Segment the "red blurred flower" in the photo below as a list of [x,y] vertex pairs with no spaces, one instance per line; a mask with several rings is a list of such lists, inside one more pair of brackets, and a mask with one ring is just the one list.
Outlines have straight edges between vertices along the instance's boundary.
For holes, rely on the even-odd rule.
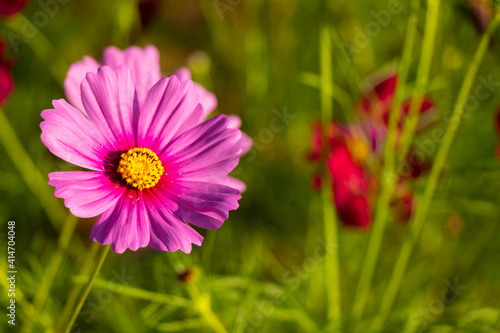
[[331,146],[332,150],[327,161],[329,171],[332,177],[332,183],[334,200],[339,218],[347,225],[365,228],[371,225],[371,205],[369,200],[370,184],[369,177],[363,168],[354,158],[346,143],[340,141]]
[[[373,199],[377,194],[378,175],[381,171],[376,168],[382,163],[375,163],[383,158],[383,150],[387,136],[389,114],[397,82],[397,77],[394,73],[383,78],[364,93],[356,111],[359,117],[358,122],[346,124],[331,123],[323,130],[320,122],[316,121],[312,123],[311,152],[309,156],[309,161],[315,163],[320,171],[322,161],[326,159],[328,171],[331,177],[334,201],[340,220],[346,225],[366,228],[370,226],[372,221],[371,212]],[[416,149],[412,148],[402,168],[398,187],[391,204],[395,218],[399,221],[406,222],[410,220],[414,206],[413,193],[406,188],[406,183],[410,180],[418,177],[429,169],[430,163],[427,157]],[[420,111],[423,118],[418,122],[421,129],[429,120],[427,115],[432,115],[433,104],[431,100],[426,98],[423,102]],[[398,125],[400,130],[409,109],[410,101],[406,100],[402,107],[402,115]],[[313,189],[319,189],[321,185],[321,172],[316,172],[311,182]]]
[[26,4],[28,0],[0,0],[0,15],[7,18],[12,16],[20,11]]
[[[496,116],[496,124],[497,130],[500,136],[500,109],[499,109]],[[499,160],[500,160],[500,141],[497,146],[497,148],[496,153]]]
[[13,91],[14,86],[14,82],[10,72],[12,66],[11,61],[5,60],[3,58],[4,53],[6,45],[5,41],[0,40],[0,106],[3,106],[7,99]]
[[159,7],[159,3],[158,0],[140,0],[138,4],[139,11],[141,22],[141,24],[143,28],[147,28],[152,22],[155,16],[157,15]]

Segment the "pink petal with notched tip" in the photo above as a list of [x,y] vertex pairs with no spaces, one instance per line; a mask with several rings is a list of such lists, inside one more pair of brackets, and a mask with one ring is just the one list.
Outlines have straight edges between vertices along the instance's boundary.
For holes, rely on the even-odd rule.
[[73,215],[83,218],[88,218],[96,216],[113,207],[121,197],[125,191],[125,189],[109,179],[104,172],[95,172],[72,171],[68,172],[54,172],[49,174],[50,180],[48,184],[55,187],[54,195],[59,198],[63,198],[66,207],[69,208]]
[[135,251],[139,248],[147,246],[150,241],[151,223],[148,212],[149,209],[155,209],[152,207],[148,207],[144,199],[144,192],[133,190],[126,190],[116,205],[100,215],[92,229],[90,237],[92,241],[98,242],[102,245],[110,244],[114,252],[118,253],[122,253],[127,249]]
[[80,112],[63,100],[53,101],[54,109],[44,110],[41,115],[44,120],[40,126],[42,130],[41,140],[48,149],[55,155],[70,163],[89,169],[99,171],[103,171],[103,165],[106,155],[109,150],[111,145],[102,135],[98,128]]

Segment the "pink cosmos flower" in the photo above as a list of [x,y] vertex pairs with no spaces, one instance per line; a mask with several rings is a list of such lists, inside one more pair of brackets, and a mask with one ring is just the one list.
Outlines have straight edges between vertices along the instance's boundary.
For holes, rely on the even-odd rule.
[[[371,214],[372,202],[378,191],[378,174],[381,170],[374,170],[373,164],[368,162],[383,159],[383,151],[388,132],[388,122],[390,109],[394,96],[398,76],[392,74],[383,78],[364,93],[357,107],[359,122],[346,124],[330,123],[324,129],[320,122],[313,122],[311,143],[312,149],[308,159],[320,168],[323,158],[326,159],[327,169],[331,176],[334,201],[340,220],[346,225],[365,229],[371,226],[372,220]],[[396,220],[405,222],[409,221],[414,208],[413,195],[404,185],[411,179],[418,177],[428,169],[428,162],[416,163],[409,159],[407,174],[401,176],[398,187],[405,190],[397,190],[391,204]],[[417,129],[421,129],[429,122],[432,115],[433,103],[426,97],[421,107],[421,118]],[[400,132],[405,117],[408,113],[410,103],[408,99],[402,106],[402,115],[398,123]],[[321,185],[321,173],[315,172],[312,181],[313,189],[319,189]]]
[[19,12],[26,4],[28,0],[0,0],[0,15],[8,18]]
[[203,238],[189,224],[208,229],[219,228],[228,217],[228,212],[237,208],[241,191],[214,181],[225,177],[238,164],[242,149],[238,144],[242,135],[239,129],[229,127],[231,121],[222,114],[204,121],[206,111],[191,80],[182,81],[176,76],[160,79],[148,89],[140,85],[141,79],[149,83],[153,79],[140,75],[138,67],[119,65],[116,69],[106,66],[99,67],[96,73],[88,72],[81,83],[81,100],[76,95],[68,96],[76,107],[63,100],[53,101],[54,109],[42,111],[41,140],[53,154],[71,163],[92,171],[52,172],[49,176],[49,184],[55,187],[55,196],[61,198],[74,215],[84,218],[99,216],[91,232],[91,239],[103,245],[110,244],[117,253],[149,246],[157,250],[190,252],[192,244],[201,245]]
[[11,62],[3,59],[3,55],[5,50],[5,42],[2,40],[0,40],[0,107],[4,104],[12,92],[14,88],[14,82],[10,70],[12,66]]
[[[108,66],[114,69],[121,65],[125,66],[130,70],[132,79],[136,87],[137,101],[140,107],[143,105],[147,94],[153,85],[157,83],[162,77],[160,69],[160,56],[156,47],[149,45],[143,48],[132,46],[123,51],[113,46],[106,48],[103,53],[102,58],[102,65]],[[78,109],[85,113],[81,97],[80,84],[85,77],[86,73],[95,73],[100,65],[95,59],[89,56],[85,56],[82,60],[71,65],[64,83],[65,93],[70,103]],[[205,119],[214,111],[217,106],[217,100],[214,94],[208,91],[201,85],[195,82],[192,82],[195,93],[199,96],[199,102],[203,108],[203,119]],[[243,192],[246,190],[245,184],[239,180],[230,176],[215,178],[210,180],[215,182],[233,187]],[[249,136],[243,133],[237,144],[241,149],[241,156],[249,151],[253,143]],[[191,81],[191,74],[188,68],[180,68],[173,75],[177,77],[181,82]],[[228,116],[230,128],[240,128],[241,124],[241,119],[236,116],[232,115]]]

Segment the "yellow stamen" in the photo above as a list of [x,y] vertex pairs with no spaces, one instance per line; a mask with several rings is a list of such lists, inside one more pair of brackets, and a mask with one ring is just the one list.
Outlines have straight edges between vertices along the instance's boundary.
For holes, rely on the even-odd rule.
[[362,164],[367,160],[368,156],[369,156],[370,150],[368,146],[363,139],[353,138],[347,140],[348,146],[352,156],[354,160],[360,164]]
[[121,174],[123,179],[125,179],[128,185],[132,186],[141,190],[145,188],[150,188],[156,185],[159,181],[164,172],[164,169],[157,155],[149,149],[143,148],[134,148],[121,155],[121,159],[118,167],[117,172]]

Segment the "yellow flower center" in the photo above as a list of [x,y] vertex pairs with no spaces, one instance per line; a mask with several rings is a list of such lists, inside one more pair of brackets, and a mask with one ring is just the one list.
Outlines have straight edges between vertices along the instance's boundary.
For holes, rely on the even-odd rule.
[[347,139],[349,150],[354,160],[361,164],[363,164],[367,159],[369,155],[370,151],[369,147],[368,146],[365,142],[364,140],[357,138]]
[[134,148],[121,155],[121,159],[117,168],[117,172],[121,174],[123,179],[125,179],[128,185],[132,186],[141,190],[145,188],[150,188],[156,185],[159,181],[164,172],[164,169],[157,155],[149,149],[143,148]]

